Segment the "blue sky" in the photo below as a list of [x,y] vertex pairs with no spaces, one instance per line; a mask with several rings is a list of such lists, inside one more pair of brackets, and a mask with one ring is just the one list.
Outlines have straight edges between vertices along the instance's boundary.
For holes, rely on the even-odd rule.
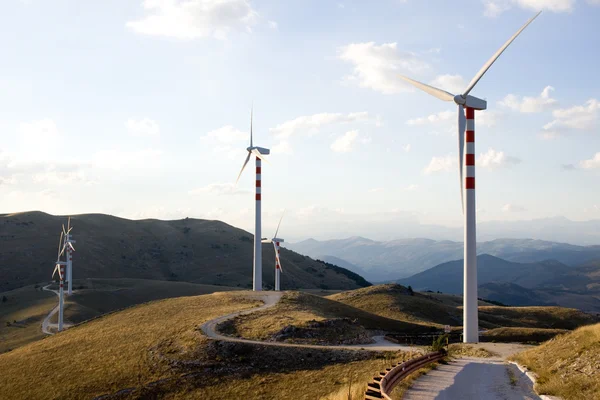
[[56,214],[103,212],[130,218],[170,218],[193,217],[217,219],[251,230],[253,220],[252,169],[248,169],[237,187],[232,186],[246,154],[250,105],[255,104],[255,143],[272,149],[271,163],[263,167],[264,230],[274,229],[282,210],[287,208],[285,226],[291,238],[318,237],[320,224],[341,225],[332,235],[342,237],[362,233],[342,228],[345,221],[401,223],[405,221],[453,226],[461,226],[455,107],[406,86],[397,78],[398,72],[453,92],[460,91],[491,55],[538,9],[545,10],[490,69],[471,94],[488,100],[488,111],[476,114],[478,221],[531,219],[561,215],[576,220],[600,219],[600,134],[600,81],[597,77],[600,41],[600,0],[479,0],[458,2],[405,0],[357,1],[136,0],[78,1],[6,0],[0,14],[0,136],[0,191],[3,213],[37,209]]

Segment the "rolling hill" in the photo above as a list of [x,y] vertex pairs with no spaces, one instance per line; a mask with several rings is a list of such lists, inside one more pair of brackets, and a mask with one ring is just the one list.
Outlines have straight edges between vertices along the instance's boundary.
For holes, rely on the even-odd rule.
[[[286,243],[286,247],[298,252],[312,257],[326,260],[331,256],[349,263],[347,268],[359,273],[367,279],[374,282],[390,281],[411,276],[445,262],[463,258],[463,246],[462,242],[432,240],[428,239],[405,239],[381,242],[359,237],[352,237],[347,239],[320,241],[310,239],[296,243]],[[600,259],[600,246],[583,246],[532,239],[497,239],[478,243],[478,254],[489,254],[512,262],[530,263],[553,259],[570,266],[576,266],[591,260]],[[350,268],[354,265],[355,269]]]
[[[97,278],[122,278],[168,280],[246,288],[251,287],[252,271],[253,235],[219,221],[185,219],[172,221],[152,220],[129,220],[101,214],[85,214],[72,217],[73,232],[77,251],[74,255],[74,279]],[[52,273],[61,226],[67,218],[38,212],[0,215],[0,292],[50,280]],[[343,268],[335,268],[284,248],[280,250],[283,269],[282,289],[351,289],[368,285],[361,277]],[[266,288],[272,287],[274,278],[274,255],[272,246],[265,246],[263,254],[263,281]]]

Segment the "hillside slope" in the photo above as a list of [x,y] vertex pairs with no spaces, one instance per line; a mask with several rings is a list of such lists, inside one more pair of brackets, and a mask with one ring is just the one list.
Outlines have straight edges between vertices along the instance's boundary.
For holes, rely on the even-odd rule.
[[[245,288],[251,287],[253,246],[253,235],[219,221],[185,219],[172,221],[150,220],[129,220],[101,214],[85,214],[72,217],[73,233],[77,251],[74,255],[74,280],[86,278],[124,278],[170,280]],[[48,281],[52,273],[61,226],[66,221],[66,217],[53,216],[40,212],[28,212],[0,216],[0,292],[40,282]],[[352,289],[366,284],[347,270],[331,268],[321,263],[286,249],[281,249],[281,258],[283,269],[281,288],[288,289],[306,288],[335,289]],[[267,288],[272,287],[274,279],[274,255],[272,246],[263,246],[263,285]]]
[[[458,326],[462,326],[462,299],[458,297],[444,294],[410,292],[407,288],[396,284],[386,284],[373,286],[340,293],[328,296],[328,298],[387,318],[416,323]],[[479,319],[481,328],[491,329],[505,327],[573,329],[583,325],[597,323],[598,318],[574,309],[559,307],[507,307],[493,306],[480,300],[479,305]]]
[[516,355],[513,359],[532,370],[538,375],[538,381],[536,387],[537,393],[559,396],[566,400],[591,399],[600,399],[600,324],[580,328],[570,333],[559,336],[537,347]]

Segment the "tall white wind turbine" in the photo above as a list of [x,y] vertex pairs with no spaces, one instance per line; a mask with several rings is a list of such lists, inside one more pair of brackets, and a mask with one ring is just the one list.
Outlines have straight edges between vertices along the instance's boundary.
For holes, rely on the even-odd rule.
[[65,272],[65,266],[68,264],[60,259],[64,251],[64,246],[61,251],[61,245],[63,245],[63,232],[61,232],[58,248],[57,260],[55,264],[55,268],[53,272],[52,279],[58,271],[59,279],[59,301],[58,324],[58,330],[59,332],[63,330],[64,308],[64,281],[66,277]]
[[540,11],[523,25],[486,63],[471,81],[462,94],[454,95],[445,91],[403,76],[400,77],[414,86],[443,101],[454,101],[458,107],[458,131],[460,187],[464,218],[464,293],[463,322],[464,328],[463,339],[464,343],[477,343],[479,338],[478,331],[477,286],[476,243],[475,167],[475,127],[474,120],[475,110],[484,110],[488,107],[486,101],[469,95],[471,91],[495,61],[516,38],[541,12]]
[[280,275],[282,271],[280,257],[280,243],[284,242],[284,239],[278,237],[278,231],[284,214],[282,214],[275,233],[274,237],[271,239],[262,239],[262,243],[272,243],[274,247],[275,257],[275,291],[280,291]]
[[66,231],[63,224],[62,228],[64,236],[64,242],[63,251],[67,250],[66,251],[66,260],[67,265],[66,270],[66,278],[68,287],[67,291],[67,295],[72,295],[72,253],[76,251],[72,243],[76,243],[76,241],[72,239],[71,230],[74,228],[70,226],[70,216],[68,219],[68,225]]
[[254,155],[256,159],[255,198],[255,221],[254,244],[253,275],[253,291],[262,291],[262,270],[261,225],[261,164],[262,160],[268,161],[263,156],[270,154],[270,150],[268,149],[253,145],[253,136],[252,127],[253,113],[251,110],[250,139],[250,145],[247,149],[248,154],[236,181],[236,185],[242,174],[252,155]]

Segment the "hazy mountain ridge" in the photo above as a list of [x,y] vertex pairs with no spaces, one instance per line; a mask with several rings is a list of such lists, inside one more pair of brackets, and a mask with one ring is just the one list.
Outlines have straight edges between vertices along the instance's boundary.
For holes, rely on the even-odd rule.
[[[557,305],[576,308],[586,311],[600,312],[600,266],[596,266],[595,262],[577,267],[570,267],[554,260],[549,260],[533,263],[516,263],[488,255],[477,256],[479,297],[501,302],[510,305]],[[416,290],[429,290],[455,294],[461,294],[463,290],[463,260],[457,260],[444,263],[408,278],[397,280],[401,285],[410,285]]]
[[[287,243],[287,247],[300,253],[319,258],[329,256],[338,258],[354,265],[364,272],[363,276],[370,281],[388,281],[411,276],[445,262],[463,258],[463,242],[441,241],[420,238],[395,240],[384,242],[379,242],[361,237],[351,237],[346,239],[319,241],[311,239],[296,243]],[[600,258],[600,245],[584,246],[533,239],[497,239],[478,243],[478,254],[488,254],[502,258],[508,261],[521,262],[536,262],[553,259],[570,266],[580,265],[585,262]]]
[[[76,241],[74,259],[73,280],[91,277],[98,278],[125,278],[171,280],[246,288],[251,287],[252,273],[253,235],[219,221],[186,219],[172,221],[152,220],[130,220],[102,214],[85,214],[72,216],[73,236]],[[54,216],[40,212],[15,213],[0,216],[0,292],[26,285],[50,280],[56,257],[61,225],[67,222],[67,217]],[[281,249],[283,289],[303,288],[340,289],[352,289],[364,285],[355,281],[351,273],[343,269],[335,269],[287,249]],[[263,283],[267,288],[273,285],[274,267],[274,255],[272,246],[263,246]]]

